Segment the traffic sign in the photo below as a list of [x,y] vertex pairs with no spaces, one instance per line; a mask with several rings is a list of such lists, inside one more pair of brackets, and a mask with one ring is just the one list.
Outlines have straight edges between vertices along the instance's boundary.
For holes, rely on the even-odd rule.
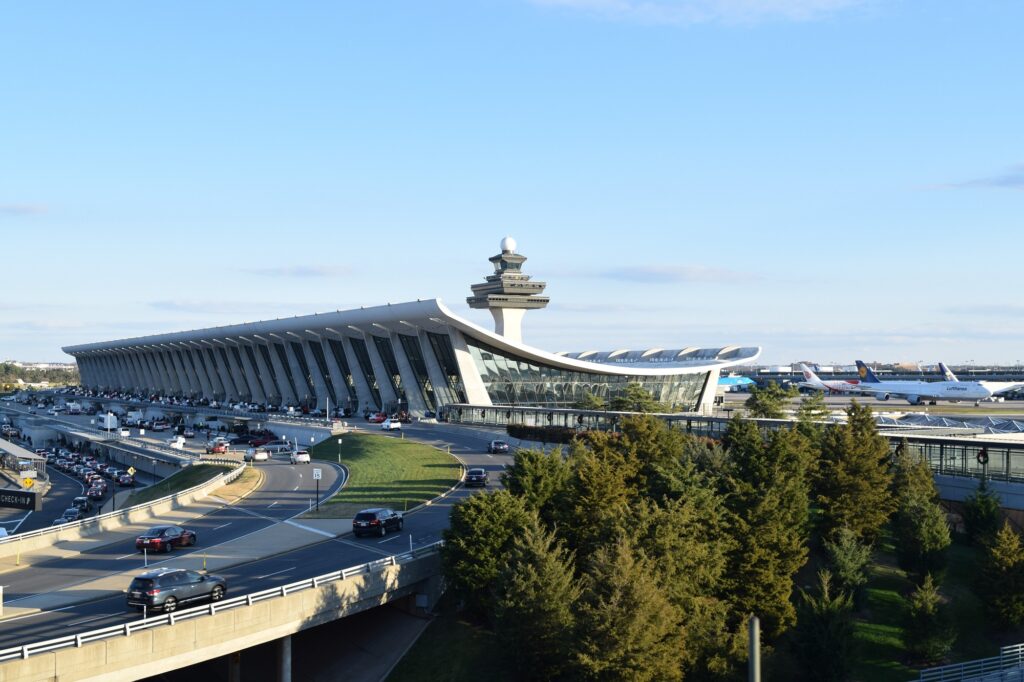
[[134,476],[137,470],[133,467],[128,467],[127,472],[130,476]]
[[31,488],[34,484],[34,482],[35,482],[33,478],[24,478],[23,480],[22,478],[22,483],[23,487],[27,489]]
[[321,480],[322,476],[322,469],[320,468],[314,468],[313,471],[313,479],[316,480]]

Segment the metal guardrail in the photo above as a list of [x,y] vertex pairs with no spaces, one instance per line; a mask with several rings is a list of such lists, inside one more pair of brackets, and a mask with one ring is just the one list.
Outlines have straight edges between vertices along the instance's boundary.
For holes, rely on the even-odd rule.
[[987,681],[1006,680],[1020,680],[1024,675],[1024,643],[1002,647],[998,656],[970,661],[922,670],[917,682],[966,682],[983,678]]
[[284,596],[307,589],[313,589],[327,583],[343,580],[356,575],[373,572],[389,566],[393,566],[437,553],[444,541],[440,541],[407,552],[269,589],[211,603],[207,605],[174,612],[156,617],[145,617],[136,621],[0,650],[0,662],[19,659],[27,659],[34,655],[71,647],[79,648],[87,643],[115,637],[128,636],[136,632],[166,625],[173,625],[182,621],[211,615],[234,608],[249,607],[259,602]]
[[110,399],[79,396],[80,400],[99,404],[106,403],[113,403],[130,406],[193,413],[199,413],[220,416],[255,419],[262,421],[277,421],[319,426],[329,427],[333,420],[328,418],[301,416],[278,411],[274,412],[257,412],[220,408],[212,408],[205,406],[195,406],[145,401]]
[[0,539],[0,545],[22,541],[29,538],[51,534],[58,534],[69,529],[76,528],[102,520],[123,515],[130,512],[158,505],[177,496],[186,495],[197,491],[216,482],[229,483],[237,478],[244,472],[246,465],[230,460],[208,460],[194,461],[192,465],[207,464],[224,464],[236,466],[233,471],[220,474],[210,479],[185,490],[177,492],[149,502],[64,524],[16,534]]

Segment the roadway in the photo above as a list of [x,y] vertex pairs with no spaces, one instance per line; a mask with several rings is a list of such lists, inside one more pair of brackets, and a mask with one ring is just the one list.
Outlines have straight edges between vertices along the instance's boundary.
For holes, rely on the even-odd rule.
[[[280,553],[217,572],[228,580],[229,596],[261,590],[377,559],[437,541],[447,527],[451,507],[475,492],[460,487],[446,498],[407,515],[403,531],[380,538],[357,539],[348,534],[288,552]],[[237,505],[223,508],[187,525],[198,530],[199,542],[194,551],[242,536],[301,513],[307,509],[309,487],[289,488],[293,483],[270,477],[258,491]],[[15,606],[17,599],[45,591],[70,589],[101,574],[143,569],[142,560],[132,546],[117,545],[99,549],[78,557],[55,560],[52,566],[35,566],[42,569],[3,575],[8,604]],[[91,602],[3,621],[0,646],[5,648],[79,631],[96,629],[138,619],[139,613],[126,610],[124,596],[120,594]],[[480,466],[491,472],[491,489],[497,484],[497,476],[512,457],[485,454],[487,442],[501,433],[490,429],[428,424],[413,424],[405,426],[405,437],[451,449],[468,467]],[[301,479],[311,483],[308,466],[292,466],[276,462],[262,467],[269,474],[280,471],[306,474]],[[328,492],[332,495],[339,481],[335,479]],[[334,469],[324,466],[325,483],[327,474]],[[150,561],[149,566],[160,565],[160,561]]]

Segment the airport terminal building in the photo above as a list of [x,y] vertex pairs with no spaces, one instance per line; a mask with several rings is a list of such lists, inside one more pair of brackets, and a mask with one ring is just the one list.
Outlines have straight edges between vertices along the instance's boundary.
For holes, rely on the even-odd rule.
[[552,353],[523,344],[520,325],[525,311],[546,307],[545,284],[521,272],[525,257],[517,253],[514,239],[504,239],[499,254],[490,258],[495,272],[473,286],[469,306],[490,311],[495,319],[494,333],[454,314],[436,299],[64,347],[77,361],[83,386],[91,388],[287,406],[346,409],[353,413],[369,410],[406,410],[416,416],[454,404],[489,406],[572,407],[587,393],[610,401],[630,383],[639,383],[657,400],[686,411],[705,411],[712,404],[721,370],[754,361],[761,351],[756,347],[654,349]]

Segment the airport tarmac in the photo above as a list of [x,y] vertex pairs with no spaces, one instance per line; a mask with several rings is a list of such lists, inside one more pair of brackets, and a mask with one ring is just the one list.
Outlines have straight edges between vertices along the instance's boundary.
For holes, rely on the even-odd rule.
[[[870,405],[876,414],[893,413],[924,413],[934,416],[946,416],[958,418],[990,416],[1009,419],[1024,416],[1024,401],[984,402],[977,406],[972,402],[953,403],[940,401],[935,405],[912,405],[903,399],[891,398],[886,402],[871,396],[852,396],[829,395],[824,399],[830,409],[845,409],[853,399],[863,405]],[[750,397],[750,393],[740,392],[724,393],[725,403],[715,412],[730,412],[742,407],[743,403]],[[791,407],[796,408],[805,395],[790,399]]]

